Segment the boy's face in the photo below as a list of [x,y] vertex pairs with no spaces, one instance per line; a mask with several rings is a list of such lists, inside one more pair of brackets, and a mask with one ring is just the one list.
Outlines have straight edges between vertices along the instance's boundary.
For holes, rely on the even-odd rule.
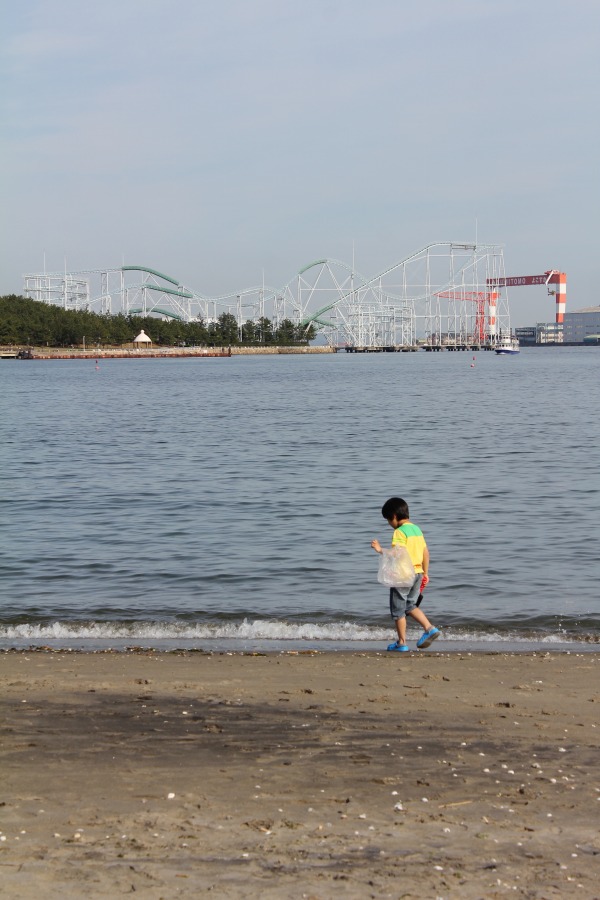
[[392,517],[387,520],[389,525],[394,529],[398,528],[400,524],[398,517],[394,514]]

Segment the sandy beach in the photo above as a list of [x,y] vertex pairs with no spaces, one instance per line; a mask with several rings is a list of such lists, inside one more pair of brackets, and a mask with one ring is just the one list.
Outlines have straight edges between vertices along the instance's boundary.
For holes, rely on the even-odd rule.
[[481,654],[430,652],[405,654],[290,653],[269,655],[140,652],[106,653],[11,651],[0,654],[2,694],[2,776],[0,802],[0,895],[12,898],[111,897],[134,893],[147,898],[195,897],[334,898],[529,898],[600,897],[599,654]]

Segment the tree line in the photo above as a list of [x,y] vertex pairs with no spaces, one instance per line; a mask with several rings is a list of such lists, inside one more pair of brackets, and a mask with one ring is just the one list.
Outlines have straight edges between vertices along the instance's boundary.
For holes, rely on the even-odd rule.
[[76,311],[14,295],[0,296],[0,345],[9,345],[66,347],[77,346],[120,346],[130,342],[143,330],[157,346],[204,346],[263,345],[286,346],[305,345],[314,338],[317,329],[311,324],[308,328],[285,319],[277,326],[268,318],[245,322],[240,330],[235,316],[230,313],[222,313],[215,322],[196,321],[188,323],[170,319],[165,320],[149,316],[99,314],[84,310]]

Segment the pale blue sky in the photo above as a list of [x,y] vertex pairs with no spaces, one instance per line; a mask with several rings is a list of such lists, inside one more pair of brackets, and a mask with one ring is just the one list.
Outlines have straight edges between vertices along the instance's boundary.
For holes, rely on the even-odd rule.
[[[42,270],[44,252],[48,270],[79,269],[138,264],[152,266],[209,295],[261,282],[282,286],[306,263],[325,256],[351,261],[353,242],[358,270],[369,277],[434,240],[473,240],[476,220],[480,241],[504,243],[507,275],[537,274],[554,267],[568,274],[567,309],[598,303],[595,276],[599,180],[600,3],[595,0],[202,0],[19,0],[0,0],[4,222],[0,293],[22,292],[22,273]],[[554,319],[554,301],[538,286],[510,292],[513,324]]]

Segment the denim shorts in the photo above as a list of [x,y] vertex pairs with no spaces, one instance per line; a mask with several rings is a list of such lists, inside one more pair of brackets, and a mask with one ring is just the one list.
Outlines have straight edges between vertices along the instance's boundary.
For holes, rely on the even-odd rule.
[[424,573],[417,573],[412,586],[408,589],[404,589],[390,588],[390,609],[391,615],[394,620],[405,617],[409,613],[416,608],[418,598]]

